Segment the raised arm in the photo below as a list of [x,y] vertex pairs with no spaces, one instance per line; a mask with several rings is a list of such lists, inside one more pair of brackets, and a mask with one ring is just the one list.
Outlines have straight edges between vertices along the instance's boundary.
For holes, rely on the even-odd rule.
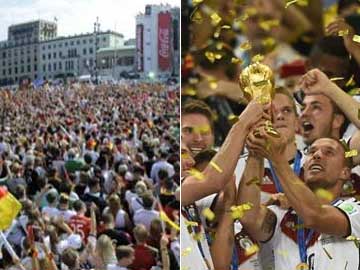
[[360,108],[360,104],[349,95],[340,88],[327,77],[323,72],[318,69],[312,69],[304,75],[300,81],[299,86],[301,87],[305,94],[312,95],[321,94],[326,96],[332,100],[352,123],[358,128],[360,129],[360,120],[358,117],[358,111]]
[[[232,127],[223,144],[218,152],[202,173],[202,179],[199,179],[194,176],[187,177],[182,183],[181,200],[182,205],[187,205],[206,196],[220,191],[226,185],[235,169],[238,158],[243,149],[245,140],[248,133],[253,124],[257,122],[264,115],[263,106],[255,102],[251,102],[239,117],[239,119]],[[265,117],[269,117],[266,114]],[[215,164],[215,166],[210,164]]]
[[340,210],[332,206],[322,204],[319,199],[310,188],[306,186],[304,182],[294,173],[283,154],[286,145],[284,137],[276,138],[272,137],[265,132],[263,128],[260,129],[261,138],[254,138],[252,147],[257,149],[256,151],[261,155],[271,160],[285,194],[290,204],[296,212],[303,220],[305,227],[314,229],[319,232],[322,233],[344,237],[348,235],[350,230],[348,219]]

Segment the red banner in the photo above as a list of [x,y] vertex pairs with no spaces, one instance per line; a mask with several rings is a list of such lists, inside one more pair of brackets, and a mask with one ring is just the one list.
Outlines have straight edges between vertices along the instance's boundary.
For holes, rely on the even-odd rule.
[[136,55],[137,71],[141,72],[144,70],[143,51],[143,28],[144,28],[142,24],[140,24],[136,26]]
[[161,12],[158,15],[158,57],[159,69],[163,71],[171,69],[170,68],[171,56],[170,46],[170,42],[171,20],[171,14],[168,12],[165,13]]

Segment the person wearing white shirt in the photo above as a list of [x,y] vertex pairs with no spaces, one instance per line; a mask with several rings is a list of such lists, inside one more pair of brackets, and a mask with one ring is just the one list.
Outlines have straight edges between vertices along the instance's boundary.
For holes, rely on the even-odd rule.
[[[332,138],[322,138],[315,140],[309,148],[304,166],[304,181],[297,176],[286,161],[284,154],[285,138],[281,135],[278,139],[266,133],[264,127],[260,127],[249,135],[247,144],[250,150],[254,154],[249,156],[248,167],[240,184],[240,189],[238,195],[238,205],[247,202],[253,203],[251,208],[240,220],[248,233],[258,241],[267,242],[274,251],[275,269],[343,269],[357,269],[360,262],[359,249],[347,237],[360,238],[360,209],[359,202],[352,198],[345,200],[340,199],[343,184],[349,179],[352,165],[351,160],[345,157],[345,149],[341,142]],[[272,161],[275,172],[283,189],[291,208],[283,209],[277,206],[264,207],[260,203],[260,193],[256,185],[247,185],[248,181],[257,176],[261,180],[263,161],[261,157],[265,157]]]
[[135,225],[142,224],[148,229],[146,230],[150,230],[151,221],[156,218],[159,218],[159,212],[155,210],[153,210],[154,199],[151,193],[147,193],[142,197],[143,202],[143,206],[144,208],[137,211],[134,215],[133,220],[135,224]]

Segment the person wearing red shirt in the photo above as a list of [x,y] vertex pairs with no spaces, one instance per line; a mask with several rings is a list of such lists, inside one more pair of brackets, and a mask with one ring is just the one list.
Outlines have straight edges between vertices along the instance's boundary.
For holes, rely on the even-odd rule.
[[140,224],[135,227],[133,231],[135,240],[136,240],[136,245],[134,245],[135,254],[135,258],[131,266],[131,269],[134,269],[139,270],[137,269],[146,270],[150,270],[152,266],[156,266],[156,258],[158,253],[157,249],[146,244],[148,240],[149,236],[149,234],[147,230],[144,225]]
[[78,200],[74,202],[73,207],[77,214],[71,217],[69,221],[69,225],[75,233],[77,233],[81,235],[82,239],[86,241],[87,238],[90,232],[91,223],[91,219],[90,218],[85,216],[86,210],[86,205],[83,201],[79,200]]

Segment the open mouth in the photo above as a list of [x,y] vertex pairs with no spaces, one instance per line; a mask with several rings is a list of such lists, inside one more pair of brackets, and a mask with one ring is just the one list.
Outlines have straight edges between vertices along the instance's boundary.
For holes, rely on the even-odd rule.
[[203,148],[201,147],[190,147],[190,151],[196,155],[197,154],[203,150]]
[[302,123],[302,126],[304,130],[304,132],[308,132],[312,130],[314,127],[310,122],[306,121]]
[[310,166],[309,169],[311,172],[319,172],[324,170],[324,169],[321,165],[317,164],[314,164]]

